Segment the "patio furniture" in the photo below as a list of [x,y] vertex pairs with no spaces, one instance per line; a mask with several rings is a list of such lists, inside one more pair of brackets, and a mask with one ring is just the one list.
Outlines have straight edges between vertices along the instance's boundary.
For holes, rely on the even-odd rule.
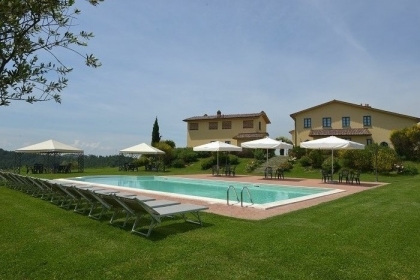
[[219,166],[217,165],[213,165],[212,168],[212,174],[213,176],[218,175],[219,175]]
[[347,184],[349,181],[349,171],[345,169],[346,170],[341,170],[339,173],[339,183],[342,183],[343,182],[343,178]]
[[127,171],[138,171],[138,166],[132,163],[131,163],[127,165]]
[[265,168],[264,174],[265,178],[268,178],[269,175],[272,180],[273,175],[273,171],[272,167],[269,167],[269,166]]
[[236,165],[230,166],[232,165],[229,165],[225,167],[225,175],[228,176],[235,176],[235,173]]
[[331,182],[332,180],[332,175],[329,171],[325,170],[321,170],[322,177],[322,181],[325,182]]
[[[209,208],[205,206],[196,205],[192,204],[179,204],[166,206],[156,207],[152,207],[146,204],[148,202],[144,202],[136,198],[132,199],[128,198],[122,198],[115,196],[113,197],[123,206],[124,210],[132,216],[136,217],[132,228],[132,232],[140,234],[149,237],[152,231],[156,226],[162,222],[162,218],[167,217],[172,217],[176,215],[181,215],[186,222],[190,222],[202,225],[199,213],[201,211]],[[137,229],[140,221],[143,217],[150,219],[150,223],[145,232]],[[196,221],[186,219],[186,214],[191,214],[196,217]]]
[[43,164],[36,163],[33,165],[32,172],[34,174],[42,174],[44,172],[44,168]]
[[284,170],[281,168],[277,168],[277,170],[275,172],[275,177],[278,179],[284,179]]
[[355,181],[355,183],[360,185],[360,171],[352,171],[354,172],[350,172],[350,181],[352,185]]

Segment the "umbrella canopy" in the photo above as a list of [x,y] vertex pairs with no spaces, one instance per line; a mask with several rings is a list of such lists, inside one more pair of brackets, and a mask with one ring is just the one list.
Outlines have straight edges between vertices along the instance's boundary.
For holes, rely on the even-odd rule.
[[268,137],[264,138],[246,142],[244,142],[240,145],[244,148],[263,149],[292,149],[293,145],[290,144],[285,142],[272,139]]
[[121,152],[119,153],[126,154],[165,154],[165,152],[156,148],[145,143],[143,143],[136,145],[119,151]]
[[48,140],[43,142],[15,150],[15,152],[26,153],[81,153],[84,151],[83,150],[64,144],[54,140]]
[[266,165],[268,165],[268,150],[271,149],[292,149],[293,145],[290,144],[285,142],[272,139],[268,137],[264,138],[246,142],[244,142],[240,145],[244,148],[261,149],[266,149],[267,151],[267,161]]
[[242,148],[234,145],[219,141],[215,141],[213,142],[212,142],[194,147],[193,146],[193,151],[202,151],[213,152],[217,152],[217,169],[219,166],[219,157],[218,152],[221,151],[242,151]]
[[347,140],[333,136],[328,137],[314,140],[303,142],[299,145],[304,148],[315,149],[323,149],[328,150],[330,149],[332,153],[332,170],[331,174],[333,174],[334,167],[333,166],[334,162],[333,161],[333,151],[335,150],[346,149],[364,149],[365,145],[355,142]]

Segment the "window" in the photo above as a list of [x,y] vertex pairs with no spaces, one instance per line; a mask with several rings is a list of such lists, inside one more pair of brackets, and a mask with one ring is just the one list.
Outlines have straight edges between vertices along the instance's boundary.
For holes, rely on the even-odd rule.
[[198,123],[189,123],[189,130],[198,130]]
[[232,122],[230,121],[223,121],[222,124],[222,129],[231,129]]
[[231,141],[223,141],[227,144],[231,144]]
[[363,116],[363,126],[371,126],[371,116]]
[[243,128],[252,128],[254,127],[254,123],[253,120],[244,120],[243,123]]
[[259,130],[261,130],[261,122],[259,122]]
[[327,128],[331,128],[331,118],[329,117],[324,118],[322,119],[322,123],[324,128],[326,127]]
[[311,118],[304,118],[304,128],[311,128]]
[[218,128],[218,122],[209,122],[209,130],[217,130]]
[[366,145],[371,145],[373,143],[372,140],[373,139],[366,139]]
[[342,126],[343,128],[350,127],[350,117],[342,117]]

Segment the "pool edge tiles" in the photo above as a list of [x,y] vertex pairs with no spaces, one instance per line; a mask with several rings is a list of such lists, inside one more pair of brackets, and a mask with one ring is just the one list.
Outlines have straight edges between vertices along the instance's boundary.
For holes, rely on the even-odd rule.
[[[205,179],[193,179],[185,177],[159,176],[117,175],[103,175],[99,176],[85,176],[61,179],[63,182],[67,182],[90,185],[94,184],[101,187],[110,188],[128,191],[133,191],[153,195],[166,196],[176,198],[194,200],[206,202],[209,204],[227,204],[227,198],[215,198],[170,192],[129,187],[130,186],[122,186],[114,185],[109,183],[107,184],[85,181],[81,180],[83,179],[96,177],[97,178],[134,177],[144,179],[150,178],[162,180],[185,181],[190,181],[203,183],[210,182],[219,184],[223,183],[229,185],[234,183],[230,181]],[[335,189],[319,187],[314,187],[290,185],[268,183],[259,183],[234,181],[236,185],[246,184],[257,187],[280,188],[284,188],[308,190],[317,190],[323,192],[317,193],[305,194],[299,197],[287,198],[271,202],[255,204],[253,204],[247,199],[242,203],[244,208],[253,208],[262,210],[266,210],[282,206],[305,201],[327,196],[346,191],[341,189]],[[229,201],[229,206],[237,206],[241,207],[241,201],[236,201],[236,197],[233,196]]]

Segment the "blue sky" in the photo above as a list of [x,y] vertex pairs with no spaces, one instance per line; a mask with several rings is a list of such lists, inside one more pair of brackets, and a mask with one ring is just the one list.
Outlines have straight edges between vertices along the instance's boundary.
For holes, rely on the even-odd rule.
[[95,8],[82,0],[75,3],[83,11],[75,22],[74,30],[92,31],[95,35],[88,47],[79,50],[84,53],[94,53],[102,62],[102,67],[95,69],[85,67],[83,61],[70,52],[58,52],[61,59],[75,70],[69,75],[69,85],[62,94],[62,104],[48,102],[31,105],[24,102],[13,102],[9,107],[0,107],[1,129],[0,148],[12,150],[47,140],[53,139],[85,150],[85,154],[104,155],[118,154],[119,150],[144,142],[150,143],[153,124],[157,116],[162,139],[174,141],[178,147],[186,147],[186,124],[182,119],[205,114],[215,114],[218,109],[224,114],[253,113],[265,111],[271,121],[268,130],[271,137],[289,136],[294,124],[289,114],[335,99],[356,104],[369,104],[375,108],[420,117],[419,105],[420,75],[420,2],[413,0],[357,0],[349,1],[269,0],[171,1],[107,0]]

